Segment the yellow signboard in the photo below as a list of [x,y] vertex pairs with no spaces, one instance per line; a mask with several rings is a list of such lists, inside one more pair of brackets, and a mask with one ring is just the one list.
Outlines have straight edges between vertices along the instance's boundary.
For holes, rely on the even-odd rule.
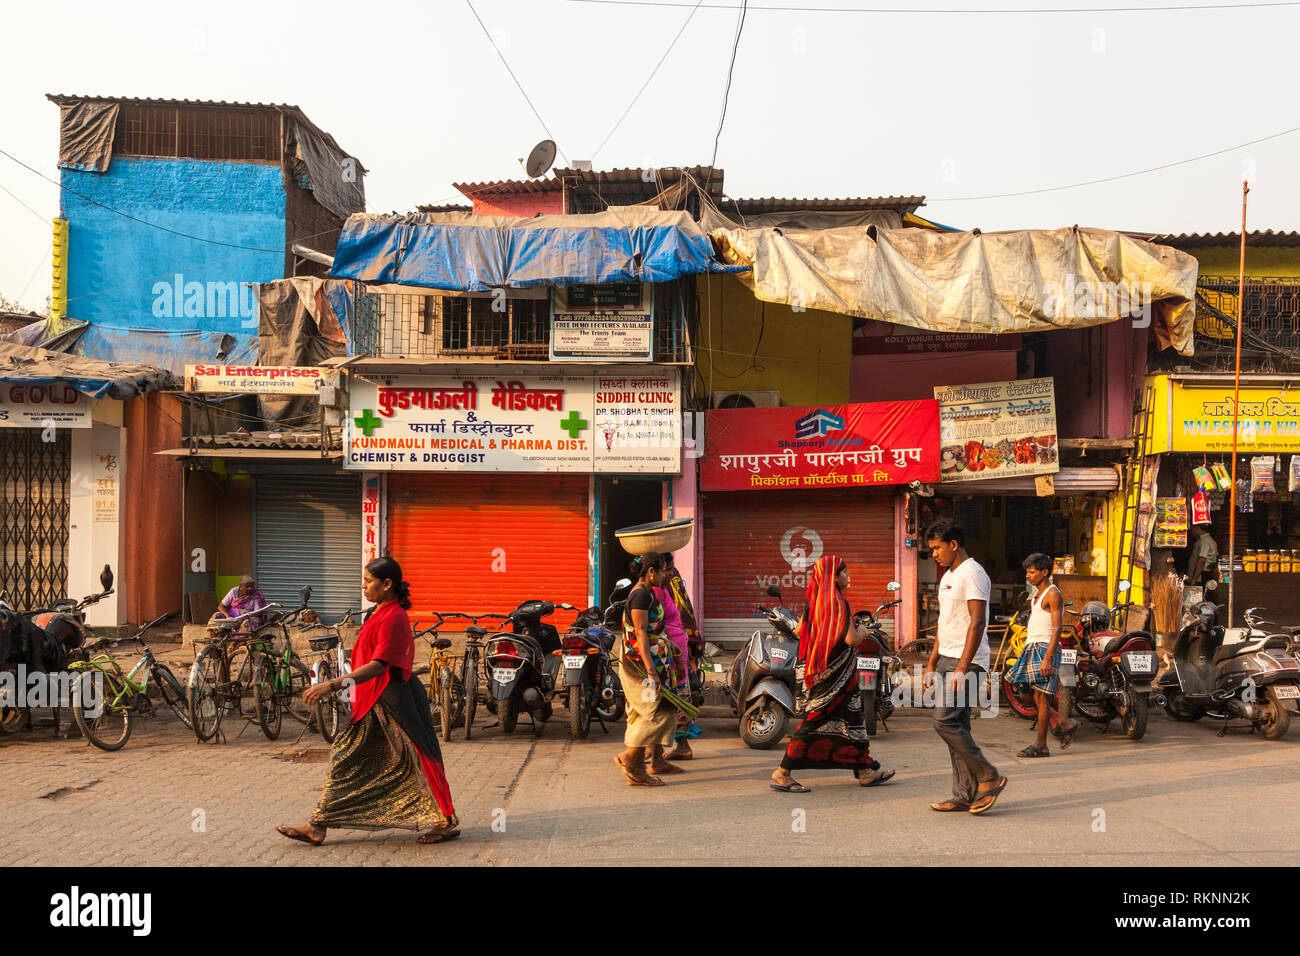
[[[1231,453],[1233,440],[1233,384],[1190,384],[1166,380],[1167,395],[1157,397],[1158,420],[1152,451]],[[1239,453],[1300,452],[1300,389],[1242,385],[1237,408],[1237,445]]]

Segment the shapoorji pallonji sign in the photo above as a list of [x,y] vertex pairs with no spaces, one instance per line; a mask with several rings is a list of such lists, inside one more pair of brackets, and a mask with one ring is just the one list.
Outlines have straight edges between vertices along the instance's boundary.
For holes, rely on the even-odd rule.
[[318,391],[332,370],[318,367],[265,367],[261,366],[212,364],[208,365],[186,365],[185,390],[192,393],[246,393],[284,395],[312,395]]
[[1054,381],[1051,377],[1013,381],[937,387],[933,391],[940,404],[940,434],[942,483],[975,481],[991,478],[1034,476],[1059,472],[1059,454],[1054,395]]
[[544,372],[477,367],[457,368],[438,375],[353,375],[349,395],[350,410],[345,430],[345,467],[360,470],[479,472],[531,472],[680,474],[682,431],[679,371],[675,368],[659,367]]

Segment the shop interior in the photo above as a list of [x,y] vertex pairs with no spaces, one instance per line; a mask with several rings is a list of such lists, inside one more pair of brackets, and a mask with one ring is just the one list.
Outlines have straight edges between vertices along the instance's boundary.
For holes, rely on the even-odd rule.
[[951,518],[966,530],[968,553],[987,571],[992,585],[990,616],[1015,613],[1024,603],[1026,586],[1022,560],[1032,553],[1042,553],[1054,558],[1054,577],[1065,599],[1080,608],[1087,600],[1106,600],[1106,498],[1101,496],[1048,497],[978,494],[917,499],[919,522],[918,604],[920,628],[932,627],[938,619],[937,585],[941,575],[924,542],[924,529],[939,518]]
[[663,520],[663,506],[664,482],[661,478],[641,478],[628,476],[598,477],[599,513],[597,603],[604,607],[616,581],[628,575],[628,566],[632,558],[620,545],[615,533],[618,529]]

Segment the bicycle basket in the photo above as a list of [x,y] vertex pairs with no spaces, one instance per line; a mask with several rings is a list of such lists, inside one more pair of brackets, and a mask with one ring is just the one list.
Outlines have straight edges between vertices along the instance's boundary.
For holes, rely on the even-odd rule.
[[320,652],[332,650],[338,645],[339,639],[337,635],[331,634],[322,634],[324,635],[313,636],[308,638],[309,643],[311,650]]
[[269,644],[272,653],[278,656],[284,654],[290,645],[286,632],[280,627],[275,625],[268,625],[254,631],[250,638],[252,642]]

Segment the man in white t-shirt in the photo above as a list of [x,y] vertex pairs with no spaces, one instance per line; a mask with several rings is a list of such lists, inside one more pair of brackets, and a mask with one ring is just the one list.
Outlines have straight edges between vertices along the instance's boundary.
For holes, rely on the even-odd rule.
[[947,570],[938,585],[940,609],[936,643],[925,669],[926,682],[937,678],[942,682],[942,697],[934,712],[934,728],[949,747],[953,773],[953,797],[930,806],[935,810],[943,812],[966,810],[979,815],[992,807],[1008,782],[983,755],[970,733],[970,710],[982,672],[988,669],[990,656],[987,630],[990,584],[986,571],[965,552],[965,530],[946,518],[927,528],[927,544],[935,561]]

